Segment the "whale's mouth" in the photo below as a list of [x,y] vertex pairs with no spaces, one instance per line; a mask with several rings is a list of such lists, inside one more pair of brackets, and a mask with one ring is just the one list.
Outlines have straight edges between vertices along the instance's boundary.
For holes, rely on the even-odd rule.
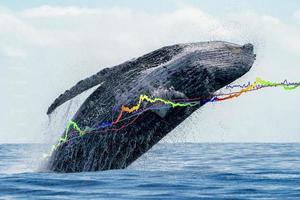
[[222,88],[243,76],[245,74],[251,69],[255,59],[254,48],[252,44],[239,45],[230,43],[213,43],[210,48],[205,51],[201,50],[201,46],[196,51],[192,52],[182,59],[169,66],[169,68],[173,68],[177,70],[171,78],[175,90],[183,93],[189,98],[195,98],[199,96],[209,96],[214,94],[214,92]]
[[252,44],[247,44],[238,47],[234,46],[227,46],[230,50],[231,51],[235,61],[228,65],[218,67],[213,71],[214,83],[214,89],[217,90],[231,83],[241,77],[248,72],[251,68],[256,58],[256,56],[254,53],[254,48]]

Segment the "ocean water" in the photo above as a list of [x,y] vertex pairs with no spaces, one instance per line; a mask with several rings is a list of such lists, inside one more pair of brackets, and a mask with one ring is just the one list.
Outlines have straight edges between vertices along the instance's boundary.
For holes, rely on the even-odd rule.
[[43,149],[43,145],[22,144],[0,145],[0,199],[119,199],[300,199],[300,144],[200,144],[183,143],[179,144],[158,144],[144,156],[127,169],[98,172],[73,173],[69,174],[57,173],[44,173],[38,171],[39,157]]

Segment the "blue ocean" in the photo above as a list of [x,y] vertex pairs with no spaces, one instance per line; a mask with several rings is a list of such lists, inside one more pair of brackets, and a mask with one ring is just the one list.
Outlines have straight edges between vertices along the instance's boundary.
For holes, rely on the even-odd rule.
[[172,144],[168,143],[157,145],[127,169],[97,172],[75,173],[70,174],[41,172],[38,167],[40,153],[44,145],[34,144],[0,144],[0,199],[119,199],[296,199],[300,198],[300,144],[198,144],[188,143]]

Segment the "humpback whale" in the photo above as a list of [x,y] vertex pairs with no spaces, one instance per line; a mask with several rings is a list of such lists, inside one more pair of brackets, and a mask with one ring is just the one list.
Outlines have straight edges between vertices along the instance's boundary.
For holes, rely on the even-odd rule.
[[[49,107],[47,114],[51,114],[57,107],[81,93],[95,86],[98,87],[84,102],[73,117],[72,120],[76,125],[68,127],[63,136],[67,142],[60,143],[53,151],[47,162],[47,170],[58,172],[71,172],[94,171],[117,169],[124,169],[146,152],[177,126],[208,101],[202,100],[193,106],[183,106],[152,109],[146,109],[141,113],[136,113],[133,122],[130,113],[124,113],[123,118],[112,128],[106,125],[119,115],[113,111],[125,105],[129,107],[135,106],[141,94],[149,95],[147,97],[170,99],[192,99],[196,97],[203,97],[203,99],[210,99],[216,91],[234,81],[249,71],[253,64],[255,56],[252,44],[240,45],[222,41],[211,41],[207,42],[188,43],[166,46],[135,59],[123,63],[113,67],[103,69],[96,74],[78,82],[75,86],[61,94]],[[79,137],[78,135],[80,131],[78,127],[87,130],[92,127],[98,127]],[[148,108],[151,102],[140,102],[141,107]]]

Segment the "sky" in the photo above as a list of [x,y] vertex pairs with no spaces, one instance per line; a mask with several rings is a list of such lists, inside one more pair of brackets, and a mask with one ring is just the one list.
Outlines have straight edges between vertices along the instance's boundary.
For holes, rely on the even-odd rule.
[[[80,80],[97,72],[103,68],[116,65],[161,47],[177,43],[222,40],[242,44],[250,42],[254,44],[257,58],[251,71],[235,83],[253,82],[257,76],[267,80],[280,82],[286,79],[295,82],[300,80],[300,2],[296,0],[285,1],[275,0],[223,0],[154,0],[150,1],[138,0],[117,0],[113,1],[105,0],[75,1],[59,0],[25,0],[0,0],[0,87],[2,97],[0,101],[0,143],[45,142],[45,135],[56,139],[62,132],[48,128],[47,108],[57,96]],[[164,141],[179,142],[300,142],[300,124],[298,120],[300,91],[286,91],[276,88],[244,95],[237,99],[220,103],[209,104],[198,110],[170,134]],[[61,109],[66,109],[68,104]]]

